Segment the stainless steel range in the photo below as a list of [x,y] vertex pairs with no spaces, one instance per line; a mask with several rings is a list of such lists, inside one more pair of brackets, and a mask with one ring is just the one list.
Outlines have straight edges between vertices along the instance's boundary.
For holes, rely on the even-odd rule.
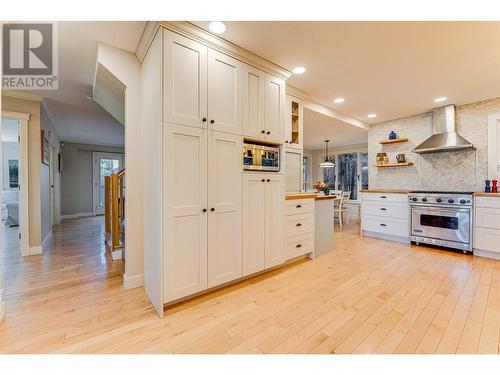
[[411,211],[411,241],[418,244],[422,243],[447,247],[462,250],[465,252],[472,251],[472,247],[473,193],[467,192],[413,191],[409,195],[409,199]]

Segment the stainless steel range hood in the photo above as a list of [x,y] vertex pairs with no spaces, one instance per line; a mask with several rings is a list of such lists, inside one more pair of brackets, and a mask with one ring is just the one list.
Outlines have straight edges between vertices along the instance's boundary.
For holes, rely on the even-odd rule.
[[459,135],[456,130],[455,115],[455,105],[448,105],[448,106],[437,108],[433,110],[432,118],[433,124],[433,130],[434,134],[411,151],[420,154],[443,152],[448,151],[473,150],[474,146],[468,141]]

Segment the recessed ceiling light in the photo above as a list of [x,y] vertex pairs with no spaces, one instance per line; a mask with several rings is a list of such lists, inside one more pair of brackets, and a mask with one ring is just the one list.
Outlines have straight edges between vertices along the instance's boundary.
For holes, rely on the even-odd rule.
[[306,70],[306,68],[301,66],[297,67],[296,67],[291,71],[295,74],[303,74]]
[[442,102],[448,99],[446,98],[448,97],[439,97],[435,99],[434,98],[434,102],[439,103],[437,102]]
[[226,30],[226,26],[224,22],[218,21],[213,21],[209,23],[209,30],[212,32],[216,34],[220,34],[225,32]]
[[340,104],[338,103],[342,103],[346,100],[343,98],[336,98],[335,100],[334,98],[334,103]]
[[377,115],[375,113],[371,113],[366,116],[369,118],[375,118]]

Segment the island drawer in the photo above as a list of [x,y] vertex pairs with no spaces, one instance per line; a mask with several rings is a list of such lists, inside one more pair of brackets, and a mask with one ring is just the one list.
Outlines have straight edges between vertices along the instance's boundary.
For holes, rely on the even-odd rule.
[[314,229],[313,226],[314,218],[312,212],[308,213],[289,215],[285,216],[285,238],[297,235],[302,234],[312,233]]
[[308,234],[304,234],[290,237],[285,239],[285,260],[287,260],[309,253],[313,252],[313,232]]
[[302,199],[286,200],[285,207],[285,215],[289,215],[306,213],[313,212],[314,210],[314,201],[313,197],[308,199]]

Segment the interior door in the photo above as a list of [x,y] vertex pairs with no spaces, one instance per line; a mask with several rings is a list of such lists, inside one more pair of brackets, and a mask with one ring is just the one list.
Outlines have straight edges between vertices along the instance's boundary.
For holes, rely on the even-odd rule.
[[198,128],[171,124],[166,124],[164,128],[164,143],[165,147],[163,172],[164,176],[165,217],[164,282],[164,302],[168,302],[203,290],[207,288],[207,160],[207,130]]
[[215,130],[240,135],[242,131],[242,110],[241,87],[242,66],[241,62],[214,50],[208,49],[208,127]]
[[242,277],[242,167],[241,158],[243,138],[240,136],[214,131],[209,131],[208,154],[208,257],[208,288]]
[[103,215],[105,210],[105,184],[104,186],[105,177],[118,172],[124,168],[124,154],[102,153],[94,153],[94,191],[93,195],[94,199],[94,215]]
[[172,32],[164,30],[164,68],[163,72],[164,92],[163,115],[165,121],[183,125],[198,127],[205,127],[207,114],[207,47],[201,44]]
[[282,79],[266,74],[266,87],[265,110],[265,121],[266,139],[278,142],[284,142],[285,136],[285,130],[286,126],[285,121],[286,108],[285,91],[285,83]]
[[243,276],[245,276],[261,271],[265,268],[265,208],[266,174],[244,174],[243,179],[243,268]]
[[283,212],[284,198],[283,177],[274,175],[266,178],[265,189],[265,267],[268,268],[281,264],[284,260],[283,247]]
[[248,65],[243,68],[243,132],[244,136],[257,139],[261,138],[265,139],[265,132],[264,128],[265,118],[265,99],[266,77],[266,73]]

